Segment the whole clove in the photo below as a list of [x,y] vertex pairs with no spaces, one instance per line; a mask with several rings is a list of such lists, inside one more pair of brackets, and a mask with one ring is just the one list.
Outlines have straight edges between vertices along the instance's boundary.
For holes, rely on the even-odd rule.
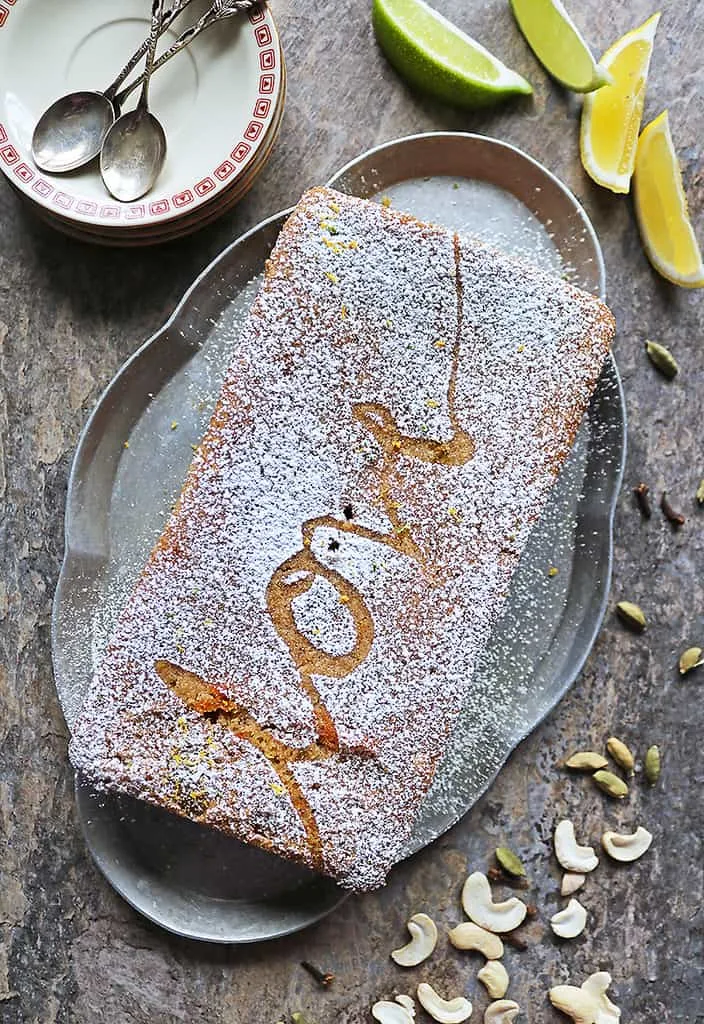
[[650,519],[652,514],[652,510],[649,497],[649,487],[644,482],[640,482],[633,490],[640,511],[644,518]]
[[528,942],[520,936],[512,932],[501,935],[501,937],[503,942],[508,944],[519,950],[523,951],[528,948]]
[[335,979],[334,973],[325,971],[308,961],[301,961],[301,967],[314,978],[321,987],[328,988]]
[[667,493],[663,492],[660,504],[661,510],[670,523],[676,528],[681,527],[685,522],[685,516],[675,511],[667,500]]

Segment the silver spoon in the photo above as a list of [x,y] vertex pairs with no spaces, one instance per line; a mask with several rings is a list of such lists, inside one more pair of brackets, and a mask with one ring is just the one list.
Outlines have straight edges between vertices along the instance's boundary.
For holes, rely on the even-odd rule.
[[163,10],[163,0],[152,0],[151,30],[140,94],[136,108],[120,116],[108,130],[100,155],[100,169],[105,186],[114,197],[125,202],[136,200],[151,189],[162,169],[166,155],[166,137],[161,122],[148,110],[148,96]]
[[120,201],[132,201],[138,199],[151,189],[161,171],[166,155],[166,137],[160,122],[148,109],[148,91],[151,75],[184,48],[203,31],[217,22],[251,8],[257,0],[214,0],[211,6],[196,23],[184,31],[167,51],[154,63],[154,57],[158,35],[159,13],[163,0],[154,0],[153,19],[154,44],[149,49],[144,73],[114,98],[119,106],[141,82],[142,90],[136,109],[119,117],[109,130],[101,151],[100,164],[102,177],[108,191]]
[[[32,141],[32,155],[38,167],[53,174],[74,170],[89,162],[99,154],[106,136],[120,110],[120,103],[116,94],[121,85],[147,52],[152,36],[148,36],[129,60],[111,85],[103,91],[77,91],[56,99],[40,117],[34,130]],[[175,19],[193,0],[177,0],[163,15],[160,34],[166,31]]]

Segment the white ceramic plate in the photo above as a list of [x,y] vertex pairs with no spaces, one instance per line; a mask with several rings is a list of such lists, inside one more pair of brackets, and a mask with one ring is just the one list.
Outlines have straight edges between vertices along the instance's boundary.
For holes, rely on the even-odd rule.
[[[164,125],[168,142],[167,162],[153,192],[137,203],[121,204],[106,193],[96,162],[69,175],[50,175],[36,169],[31,156],[31,137],[36,120],[53,100],[76,89],[105,89],[148,32],[150,4],[143,0],[10,0],[0,3],[0,168],[14,184],[34,202],[71,223],[109,226],[111,231],[160,224],[196,210],[230,188],[255,159],[278,112],[283,85],[281,48],[274,19],[266,8],[252,10],[248,16],[232,17],[209,29],[154,76],[149,105]],[[166,35],[159,52],[209,4],[204,0],[194,0]]]
[[[266,136],[254,159],[242,174],[237,175],[230,187],[217,195],[213,200],[204,204],[193,211],[163,222],[132,227],[112,228],[106,224],[83,224],[64,218],[36,203],[28,204],[35,214],[47,223],[76,240],[103,245],[127,247],[154,245],[180,238],[195,231],[217,219],[237,204],[251,188],[270,156],[279,133],[283,114],[285,85],[277,111]],[[285,83],[285,65],[283,65],[283,78]]]

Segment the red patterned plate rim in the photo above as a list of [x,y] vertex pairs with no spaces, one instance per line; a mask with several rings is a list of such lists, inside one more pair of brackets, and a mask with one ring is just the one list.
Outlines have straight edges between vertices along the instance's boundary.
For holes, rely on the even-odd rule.
[[[107,223],[91,223],[80,224],[68,217],[64,217],[57,211],[36,203],[30,204],[32,209],[46,222],[62,230],[64,226],[79,231],[85,240],[102,239],[121,245],[123,239],[175,238],[180,235],[181,229],[190,230],[193,223],[199,224],[203,221],[212,222],[216,210],[226,212],[247,192],[268,162],[279,134],[283,117],[283,102],[278,107],[276,120],[272,123],[253,159],[245,169],[232,180],[228,188],[220,192],[208,202],[202,204],[196,209],[188,210],[167,220],[154,221],[141,225],[122,225],[121,229]],[[284,64],[284,82],[286,77]]]
[[273,132],[267,153],[262,158],[258,166],[251,165],[246,173],[238,176],[235,183],[210,204],[205,204],[197,211],[165,223],[144,225],[142,230],[109,233],[107,227],[101,232],[98,227],[90,224],[84,226],[60,217],[38,204],[32,204],[35,214],[45,223],[75,240],[105,246],[138,246],[157,245],[184,237],[210,224],[231,210],[250,190],[269,159],[280,128],[280,120]]
[[[260,146],[265,140],[281,99],[283,68],[283,53],[275,20],[268,7],[263,5],[248,12],[247,18],[258,49],[260,70],[258,94],[247,127],[221,162],[208,174],[172,195],[148,196],[135,203],[121,204],[106,194],[104,203],[71,191],[69,185],[62,187],[62,179],[57,176],[47,176],[37,169],[30,154],[4,122],[0,119],[0,169],[18,189],[39,205],[69,221],[129,228],[167,222],[172,218],[182,216],[213,200],[217,194],[231,188],[253,161]],[[0,0],[0,31],[5,30],[14,9],[28,0]]]

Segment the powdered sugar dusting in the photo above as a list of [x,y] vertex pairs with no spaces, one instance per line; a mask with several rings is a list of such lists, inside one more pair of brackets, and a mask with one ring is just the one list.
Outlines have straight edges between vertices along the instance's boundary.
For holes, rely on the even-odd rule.
[[[317,527],[310,547],[321,563],[348,579],[361,593],[374,621],[374,642],[365,660],[345,679],[317,676],[314,681],[340,735],[342,754],[325,761],[297,763],[293,768],[319,824],[327,870],[353,888],[378,884],[399,854],[465,696],[472,669],[501,607],[517,560],[567,450],[601,366],[611,332],[611,320],[597,301],[554,279],[545,278],[472,242],[463,243],[459,266],[464,302],[454,411],[477,447],[466,465],[443,465],[399,455],[389,482],[398,513],[422,553],[422,561],[344,529],[345,505],[352,505],[355,523],[371,532],[393,533],[393,525],[379,499],[381,447],[352,411],[360,402],[384,405],[404,435],[448,442],[452,434],[450,382],[457,317],[455,250],[452,235],[362,201],[317,189],[305,197],[280,237],[265,284],[239,343],[218,412],[191,470],[182,501],[116,629],[76,732],[71,757],[90,776],[282,852],[306,858],[300,821],[265,756],[184,706],[153,671],[154,660],[165,658],[205,678],[246,709],[279,740],[303,748],[316,736],[312,710],[286,646],[267,613],[266,587],[277,567],[301,548],[301,523],[319,516],[333,516],[341,527]],[[329,586],[319,580],[294,606],[298,627],[324,651],[344,652],[354,640],[354,627]],[[365,757],[344,753],[362,747]]]

